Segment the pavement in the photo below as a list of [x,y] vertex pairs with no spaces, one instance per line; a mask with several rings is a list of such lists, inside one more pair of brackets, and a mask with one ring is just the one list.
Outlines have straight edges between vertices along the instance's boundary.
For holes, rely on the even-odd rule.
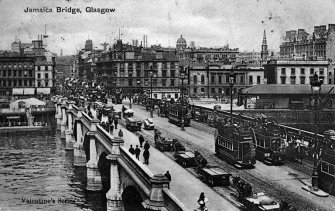
[[[170,183],[170,189],[171,193],[179,199],[184,205],[188,210],[196,210],[200,207],[197,202],[199,196],[202,191],[209,200],[209,201],[206,205],[208,210],[219,211],[225,210],[226,211],[241,210],[228,201],[223,198],[193,175],[174,161],[169,158],[168,156],[151,146],[149,150],[150,154],[148,169],[154,174],[165,174],[167,170],[170,172],[172,179]],[[121,124],[119,124],[118,129],[114,129],[112,136],[117,136],[120,128],[122,128],[124,140],[125,140],[124,147],[129,148],[131,144],[135,147],[139,144],[138,136],[129,131]],[[144,163],[144,160],[142,154],[145,149],[141,148],[140,162]],[[121,108],[123,104],[119,104],[114,106],[117,108]],[[96,112],[92,111],[92,115],[95,116]]]

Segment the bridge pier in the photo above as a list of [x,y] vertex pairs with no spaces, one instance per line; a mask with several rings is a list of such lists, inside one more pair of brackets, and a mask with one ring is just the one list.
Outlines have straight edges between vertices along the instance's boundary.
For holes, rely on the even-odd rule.
[[153,178],[150,179],[152,186],[151,190],[150,191],[150,199],[148,199],[143,202],[142,203],[143,207],[147,209],[156,210],[167,211],[167,209],[164,204],[164,200],[163,191],[162,193],[163,188],[167,188],[168,186],[169,181],[168,180],[164,175],[160,174],[156,174]]
[[87,185],[86,189],[92,191],[98,191],[102,189],[102,185],[101,176],[98,167],[98,159],[97,154],[96,141],[94,135],[97,131],[97,127],[96,126],[101,122],[97,119],[93,119],[91,122],[91,126],[90,130],[92,130],[88,133],[90,140],[89,147],[90,155],[90,159],[87,163],[86,165],[87,169]]
[[74,142],[73,131],[71,130],[66,130],[65,133],[65,149],[67,150],[71,150],[75,149],[73,147],[75,140]]
[[110,160],[110,190],[107,192],[106,196],[107,200],[107,211],[124,211],[124,207],[122,199],[121,188],[120,178],[119,173],[117,158],[121,157],[120,156],[120,146],[122,146],[124,142],[125,141],[121,138],[115,138],[113,141],[111,154],[106,157]]
[[[86,155],[83,146],[83,135],[82,126],[80,121],[76,121],[75,123],[76,125],[76,139],[74,145],[73,143],[74,153],[74,166],[86,166]],[[77,119],[80,120],[82,117],[82,113],[84,110],[84,108],[80,107],[78,109],[77,115]]]
[[61,108],[62,102],[61,104],[61,100],[59,97],[57,104],[56,103],[57,112],[56,116],[57,126],[57,130],[58,130],[62,129],[60,127],[60,125],[62,121],[62,113]]

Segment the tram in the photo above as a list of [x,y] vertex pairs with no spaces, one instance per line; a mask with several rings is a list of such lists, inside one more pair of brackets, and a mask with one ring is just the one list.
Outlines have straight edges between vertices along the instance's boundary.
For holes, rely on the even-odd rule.
[[[334,137],[326,137],[330,133],[326,134],[328,131],[325,134],[325,139],[330,139],[329,142],[322,147],[324,151],[322,157],[321,161],[321,165],[318,166],[318,172],[319,178],[318,176],[319,187],[323,190],[327,192],[332,195],[335,195],[335,146],[335,142]],[[333,134],[330,135],[334,136],[334,131],[331,131]]]
[[238,168],[254,168],[254,164],[256,163],[255,156],[255,150],[253,144],[252,133],[247,127],[243,126],[239,127],[235,125],[227,124],[219,124],[215,134],[215,151],[217,156],[222,159]]
[[187,106],[184,106],[184,109],[180,103],[173,103],[175,104],[171,104],[168,109],[169,113],[168,114],[168,121],[179,126],[181,126],[182,122],[182,115],[183,113],[184,121],[184,126],[189,126],[190,124],[190,115],[188,112]]
[[284,149],[282,146],[282,141],[281,132],[279,128],[274,125],[274,123],[268,123],[266,116],[261,116],[260,121],[261,121],[256,129],[252,129],[253,133],[253,138],[254,144],[256,151],[256,159],[268,164],[273,165],[282,165],[285,155]]

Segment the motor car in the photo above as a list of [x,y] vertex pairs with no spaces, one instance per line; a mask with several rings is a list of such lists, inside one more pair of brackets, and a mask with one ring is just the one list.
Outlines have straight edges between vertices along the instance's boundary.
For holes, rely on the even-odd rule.
[[126,128],[131,131],[140,131],[141,129],[142,121],[138,120],[134,118],[130,117],[131,118],[127,118],[126,121]]
[[148,118],[143,121],[144,129],[149,130],[154,130],[154,123],[152,119],[150,118]]

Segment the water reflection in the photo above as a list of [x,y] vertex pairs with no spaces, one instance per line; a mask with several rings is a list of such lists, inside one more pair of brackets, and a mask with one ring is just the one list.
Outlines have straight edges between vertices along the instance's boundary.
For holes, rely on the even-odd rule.
[[104,193],[90,193],[85,190],[86,184],[86,167],[73,167],[73,151],[65,151],[65,140],[61,140],[59,134],[54,132],[46,135],[31,134],[21,135],[12,135],[0,136],[0,208],[3,210],[50,210],[90,210],[95,211],[106,210],[106,202]]

